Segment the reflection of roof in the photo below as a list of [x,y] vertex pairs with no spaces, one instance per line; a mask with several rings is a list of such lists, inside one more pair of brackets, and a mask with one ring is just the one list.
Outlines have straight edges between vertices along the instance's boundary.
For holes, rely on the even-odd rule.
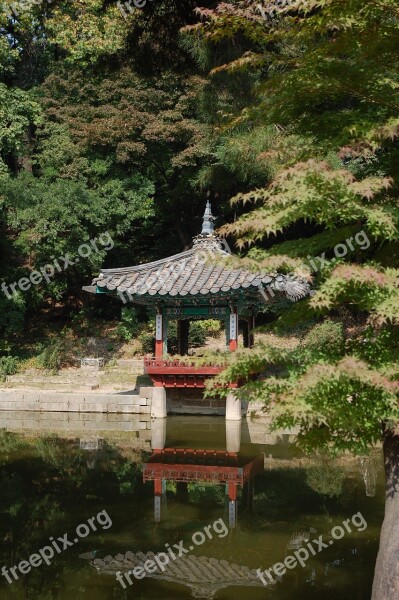
[[[262,304],[266,301],[273,302],[273,294],[279,299],[297,300],[308,295],[310,290],[308,283],[288,275],[252,273],[241,269],[229,267],[230,254],[223,249],[223,242],[213,233],[213,227],[209,227],[209,218],[210,206],[207,206],[202,233],[196,237],[192,248],[182,253],[147,264],[124,268],[102,270],[98,278],[94,279],[92,286],[83,289],[93,293],[115,293],[131,295],[131,301],[138,302],[155,297],[163,299],[211,298],[216,296],[226,301],[245,291],[246,296]],[[273,293],[262,295],[259,286],[269,286]]]
[[236,454],[223,451],[211,450],[166,449],[156,451],[144,465],[143,476],[144,482],[156,479],[166,479],[183,482],[204,481],[218,483],[235,483],[242,486],[253,477],[264,470],[264,456],[260,455],[254,459],[243,459]]
[[[164,573],[155,572],[146,576],[154,579],[167,581],[187,586],[191,589],[193,598],[213,598],[218,591],[229,586],[254,586],[264,586],[256,574],[256,570],[225,561],[203,556],[185,555],[166,565]],[[155,556],[154,552],[142,553],[136,553],[128,552],[124,555],[119,553],[116,557],[108,556],[103,559],[97,559],[91,560],[91,564],[100,574],[113,575],[119,571],[124,572],[131,570],[136,566],[141,566],[148,560],[152,560]]]

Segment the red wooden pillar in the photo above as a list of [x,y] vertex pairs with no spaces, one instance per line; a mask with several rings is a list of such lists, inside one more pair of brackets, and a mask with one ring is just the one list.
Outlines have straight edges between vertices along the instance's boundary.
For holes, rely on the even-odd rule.
[[161,312],[158,312],[156,316],[156,326],[155,357],[158,358],[163,358],[163,348],[164,344],[163,333],[163,316]]
[[229,348],[231,352],[236,351],[238,346],[238,317],[237,310],[238,309],[234,308],[231,313],[230,316],[230,337]]

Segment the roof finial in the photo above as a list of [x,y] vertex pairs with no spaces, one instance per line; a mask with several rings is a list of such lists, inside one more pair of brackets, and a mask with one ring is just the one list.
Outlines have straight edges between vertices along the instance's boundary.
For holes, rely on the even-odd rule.
[[201,234],[210,235],[214,233],[214,229],[213,222],[215,218],[213,217],[212,213],[211,204],[209,200],[208,198],[205,211],[203,218],[203,223],[202,230]]

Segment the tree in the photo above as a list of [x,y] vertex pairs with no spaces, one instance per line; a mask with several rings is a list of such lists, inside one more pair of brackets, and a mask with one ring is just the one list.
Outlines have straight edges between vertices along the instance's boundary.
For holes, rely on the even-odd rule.
[[55,305],[74,306],[89,297],[80,288],[103,263],[110,267],[148,261],[177,251],[189,243],[198,226],[192,216],[201,212],[195,208],[204,197],[195,184],[197,171],[208,161],[210,128],[201,115],[200,98],[204,83],[187,52],[177,44],[180,26],[197,20],[192,11],[197,2],[178,3],[172,0],[161,3],[149,3],[142,9],[136,9],[125,18],[115,2],[92,0],[73,2],[58,0],[42,5],[30,3],[16,7],[8,0],[0,17],[0,200],[1,238],[1,284],[9,285],[63,256],[75,256],[80,245],[109,232],[115,244],[115,252],[96,252],[22,294],[9,297],[1,293],[2,317],[0,323],[0,333],[9,340],[22,329],[26,311],[27,323],[45,306],[51,312]]
[[[398,61],[399,15],[397,4],[391,0],[377,2],[326,0],[301,0],[270,11],[271,2],[264,2],[262,12],[254,2],[223,2],[213,10],[200,10],[204,23],[188,29],[197,46],[245,38],[252,47],[234,60],[219,64],[212,73],[233,73],[241,69],[254,70],[262,77],[255,90],[255,101],[233,119],[232,128],[250,123],[277,128],[280,135],[274,151],[262,155],[265,162],[276,156],[283,160],[272,183],[248,193],[239,193],[232,201],[255,207],[221,232],[235,236],[241,249],[251,248],[244,263],[250,268],[288,269],[303,277],[312,277],[316,293],[311,299],[287,307],[276,323],[277,328],[329,315],[338,320],[344,307],[346,316],[345,343],[338,353],[322,343],[289,351],[260,345],[252,352],[238,353],[216,384],[247,377],[242,393],[250,399],[262,399],[273,418],[274,427],[299,426],[299,443],[307,449],[364,452],[377,441],[383,441],[386,471],[386,512],[372,593],[374,600],[396,599],[399,588],[397,569],[399,499],[398,378],[399,270],[395,267],[398,254],[398,132],[399,80]],[[280,366],[275,376],[253,382],[250,375]],[[358,234],[364,235],[363,250],[353,242]],[[319,253],[322,260],[312,260]]]

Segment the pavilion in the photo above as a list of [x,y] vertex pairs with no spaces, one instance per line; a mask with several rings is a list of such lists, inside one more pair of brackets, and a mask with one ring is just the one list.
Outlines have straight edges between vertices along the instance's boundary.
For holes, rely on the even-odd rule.
[[[232,352],[237,349],[239,326],[243,333],[244,347],[252,347],[254,340],[253,334],[256,315],[288,301],[296,301],[308,295],[310,290],[308,283],[292,276],[275,273],[254,273],[234,267],[227,243],[217,236],[214,230],[214,219],[209,200],[206,206],[201,233],[195,237],[191,248],[179,254],[153,262],[131,267],[112,269],[103,269],[90,286],[82,289],[91,293],[118,296],[123,302],[144,305],[153,310],[156,316],[155,357],[145,358],[145,370],[154,382],[152,416],[166,417],[166,388],[204,388],[206,379],[217,374],[223,369],[214,365],[199,366],[186,359],[167,359],[168,324],[172,319],[178,322],[178,355],[187,357],[189,349],[189,332],[190,320],[216,319],[224,322],[226,333],[226,348]],[[226,419],[241,420],[241,402],[231,393],[226,402]]]

